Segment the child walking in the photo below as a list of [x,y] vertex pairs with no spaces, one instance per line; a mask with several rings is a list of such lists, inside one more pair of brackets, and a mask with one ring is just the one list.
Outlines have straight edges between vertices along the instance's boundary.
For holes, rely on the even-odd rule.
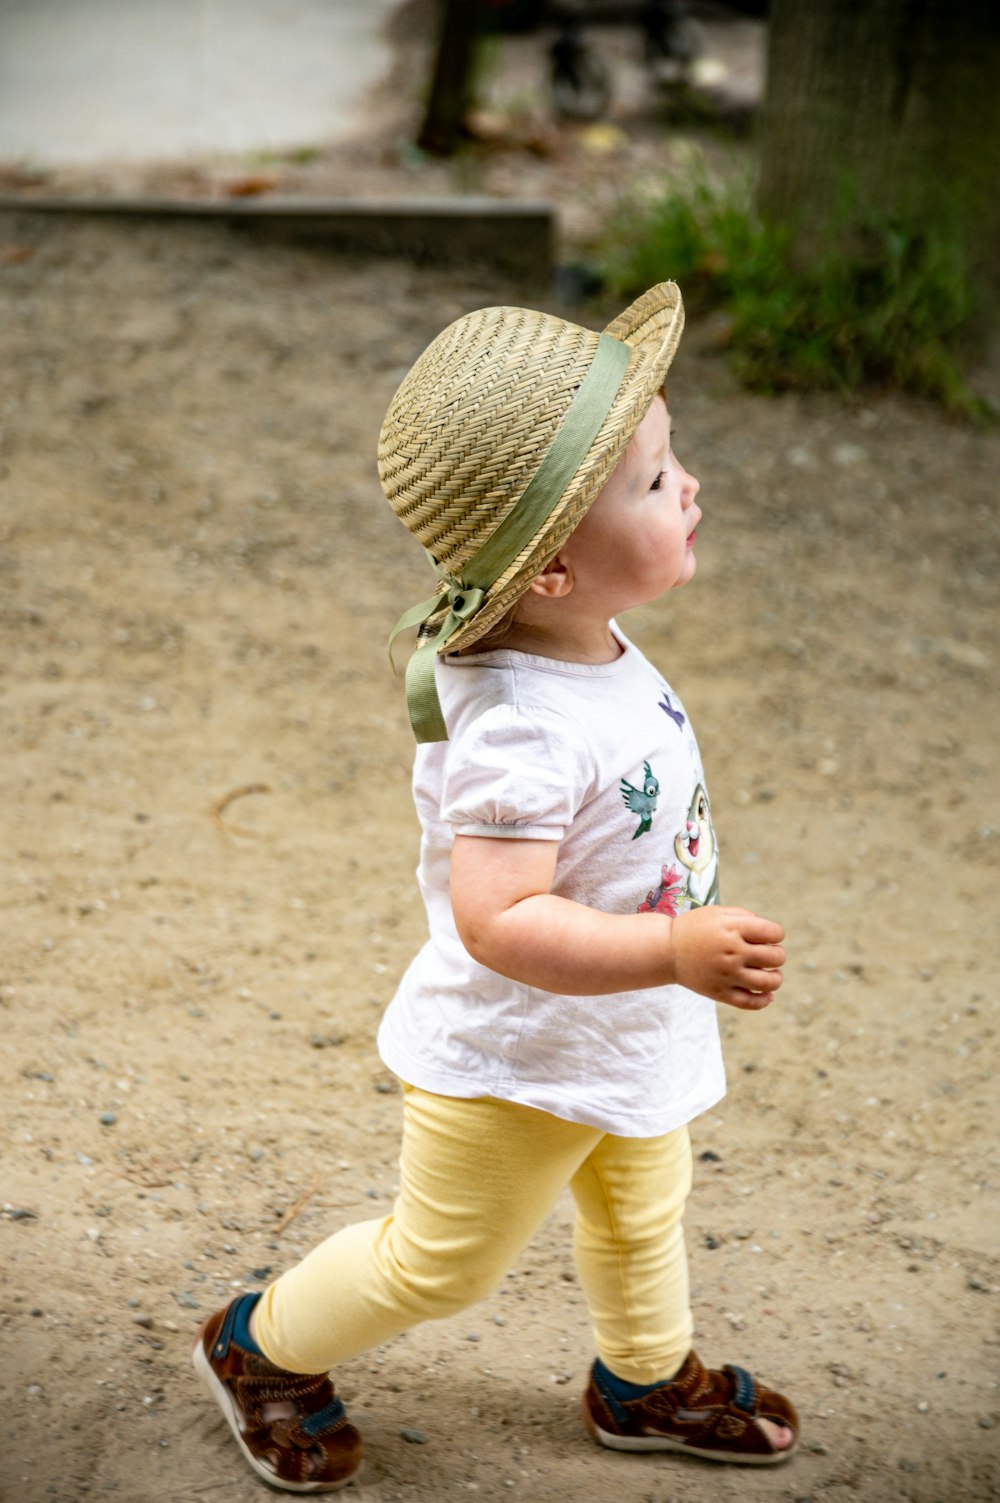
[[485,308],[459,319],[430,344],[396,392],[381,433],[378,465],[387,500],[436,565],[438,589],[396,626],[420,628],[407,673],[407,698],[417,743],[413,790],[423,833],[418,878],[430,932],[381,1022],[379,1052],[404,1084],[400,1191],[390,1216],[342,1228],[261,1294],[244,1294],[204,1324],[193,1357],[251,1466],[272,1485],[298,1492],[333,1491],[361,1465],[362,1441],[332,1389],[330,1369],[422,1321],[455,1313],[494,1290],[568,1184],[576,1202],[574,1257],[592,1320],[595,1353],[582,1420],[595,1442],[621,1451],[667,1451],[758,1465],[788,1459],[798,1438],[794,1406],[736,1365],[708,1370],[694,1352],[682,1218],[692,1174],[687,1124],[725,1093],[715,1003],[758,1011],[774,999],[785,958],[781,926],[740,908],[719,907],[718,855],[700,754],[680,697],[616,625],[619,613],[689,583],[694,573],[699,484],[673,455],[664,383],[683,325],[680,292],[668,282],[646,292],[600,335],[549,315],[516,308]]

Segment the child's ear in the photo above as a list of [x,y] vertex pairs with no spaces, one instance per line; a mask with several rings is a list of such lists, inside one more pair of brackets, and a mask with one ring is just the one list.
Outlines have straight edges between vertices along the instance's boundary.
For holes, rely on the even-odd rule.
[[549,599],[560,598],[569,594],[573,586],[573,573],[570,565],[558,555],[532,580],[528,590]]

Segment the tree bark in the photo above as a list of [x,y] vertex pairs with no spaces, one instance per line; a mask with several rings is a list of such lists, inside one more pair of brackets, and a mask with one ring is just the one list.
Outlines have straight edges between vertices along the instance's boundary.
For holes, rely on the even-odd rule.
[[439,155],[450,155],[460,142],[470,99],[470,82],[475,43],[481,28],[483,12],[483,0],[443,0],[441,7],[441,27],[437,54],[426,113],[416,142],[423,150]]
[[767,98],[761,121],[759,206],[768,219],[791,225],[798,254],[808,262],[836,235],[864,222],[874,212],[899,218],[917,230],[931,228],[958,236],[974,269],[997,291],[1000,280],[1000,11],[996,0],[773,0],[770,19]]

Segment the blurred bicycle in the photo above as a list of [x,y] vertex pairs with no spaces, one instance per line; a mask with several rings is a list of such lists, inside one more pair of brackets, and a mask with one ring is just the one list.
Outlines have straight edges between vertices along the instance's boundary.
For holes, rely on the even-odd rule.
[[613,94],[611,71],[587,34],[588,26],[629,25],[638,27],[641,35],[643,62],[656,85],[681,85],[687,81],[692,64],[703,52],[703,35],[684,0],[581,0],[484,0],[487,29],[510,32],[554,28],[556,33],[549,47],[549,90],[556,112],[567,119],[594,120],[606,113]]
[[691,66],[703,50],[702,34],[683,0],[644,0],[638,4],[550,4],[545,7],[546,18],[559,29],[549,51],[551,97],[558,113],[568,119],[593,120],[606,113],[613,92],[610,70],[585,34],[587,24],[637,24],[642,38],[642,53],[646,68],[657,85],[680,85],[687,81]]

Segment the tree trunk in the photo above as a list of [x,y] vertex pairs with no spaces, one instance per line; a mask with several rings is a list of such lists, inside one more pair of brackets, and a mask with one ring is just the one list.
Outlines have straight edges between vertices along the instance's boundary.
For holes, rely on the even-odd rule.
[[770,21],[767,97],[761,125],[760,208],[769,219],[792,226],[798,255],[808,262],[836,235],[878,213],[892,215],[917,230],[931,228],[958,236],[973,267],[995,292],[1000,284],[1000,7],[995,0],[773,0]]
[[435,66],[426,113],[416,142],[423,150],[439,155],[450,155],[459,144],[470,100],[470,82],[475,43],[482,24],[483,0],[443,0],[441,7],[441,28]]

